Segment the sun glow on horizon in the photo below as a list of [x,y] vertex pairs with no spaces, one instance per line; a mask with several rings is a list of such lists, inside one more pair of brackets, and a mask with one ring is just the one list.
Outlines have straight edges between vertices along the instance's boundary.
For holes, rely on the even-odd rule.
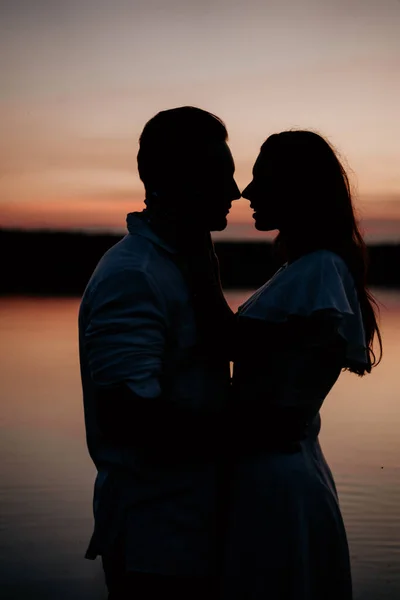
[[[335,3],[315,0],[242,0],[195,3],[177,0],[166,3],[161,0],[95,0],[71,0],[67,3],[51,4],[46,0],[26,3],[4,3],[0,8],[0,52],[8,58],[0,67],[3,83],[0,101],[0,113],[4,124],[0,141],[0,227],[124,230],[126,213],[143,207],[143,189],[136,170],[137,141],[145,122],[160,110],[189,103],[214,112],[226,122],[237,169],[237,182],[242,189],[250,179],[252,165],[265,138],[273,132],[297,127],[319,131],[336,147],[348,167],[357,192],[358,206],[370,236],[391,240],[400,238],[400,122],[397,111],[400,104],[400,4],[395,0],[380,3],[370,0],[339,0]],[[247,201],[235,202],[224,237],[257,237]]]

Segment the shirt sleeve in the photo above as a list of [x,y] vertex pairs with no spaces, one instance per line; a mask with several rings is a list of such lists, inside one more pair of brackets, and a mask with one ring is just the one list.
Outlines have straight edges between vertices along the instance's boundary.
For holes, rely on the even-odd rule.
[[144,271],[134,270],[126,270],[111,275],[99,283],[91,299],[88,323],[84,333],[84,340],[91,376],[95,384],[103,386],[125,383],[136,395],[153,399],[161,394],[160,382],[166,334],[166,320],[160,295],[150,275]]

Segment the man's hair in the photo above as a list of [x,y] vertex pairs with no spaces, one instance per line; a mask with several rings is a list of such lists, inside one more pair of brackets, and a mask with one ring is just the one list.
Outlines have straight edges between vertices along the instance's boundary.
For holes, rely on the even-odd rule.
[[139,140],[139,151],[137,156],[139,175],[144,184],[147,192],[151,187],[170,180],[178,171],[184,174],[190,172],[204,150],[210,143],[227,141],[228,135],[226,127],[222,120],[213,114],[198,108],[190,106],[185,106],[159,112],[146,123]]

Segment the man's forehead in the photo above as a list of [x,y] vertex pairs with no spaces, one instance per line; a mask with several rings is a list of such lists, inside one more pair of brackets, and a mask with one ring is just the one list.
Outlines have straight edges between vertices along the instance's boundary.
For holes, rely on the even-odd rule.
[[220,141],[216,142],[208,143],[204,149],[204,156],[211,159],[220,160],[224,160],[233,164],[233,158],[229,147],[225,141]]
[[234,172],[235,166],[231,152],[226,142],[222,141],[217,141],[204,144],[193,145],[190,147],[186,147],[186,151],[183,153],[182,157],[186,165],[191,169],[198,170],[198,169],[210,171],[217,170],[219,171]]

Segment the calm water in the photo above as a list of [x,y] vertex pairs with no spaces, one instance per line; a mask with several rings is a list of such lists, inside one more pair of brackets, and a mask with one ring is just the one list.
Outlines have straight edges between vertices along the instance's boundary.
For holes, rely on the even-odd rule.
[[[0,408],[1,448],[0,512],[0,595],[3,600],[31,597],[45,599],[102,600],[104,593],[100,564],[82,559],[92,526],[91,504],[94,470],[86,453],[77,352],[77,319],[78,299],[0,299]],[[400,293],[379,291],[379,298],[385,305],[382,316],[385,350],[384,362],[373,374],[363,379],[345,373],[326,401],[323,411],[322,445],[336,478],[351,548],[356,600],[394,600],[400,598]],[[244,292],[228,294],[234,308],[248,295]]]

